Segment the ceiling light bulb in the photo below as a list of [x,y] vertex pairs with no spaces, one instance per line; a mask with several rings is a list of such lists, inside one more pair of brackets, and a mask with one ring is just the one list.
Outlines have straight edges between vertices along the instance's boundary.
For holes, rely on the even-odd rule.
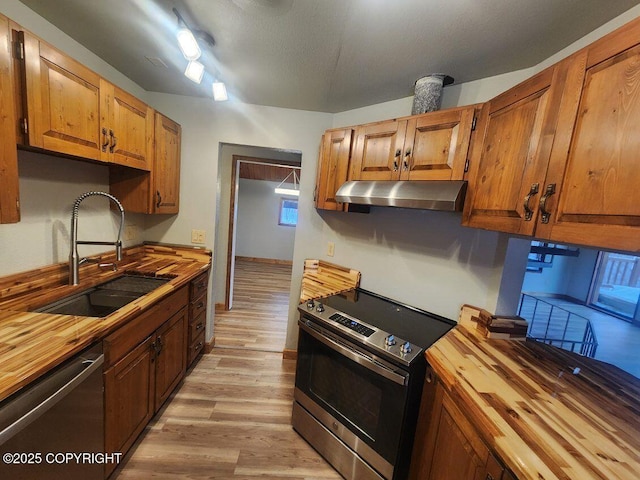
[[192,32],[187,28],[182,28],[178,30],[176,35],[181,50],[183,54],[186,59],[191,61],[196,60],[201,56],[201,51],[199,46]]
[[225,84],[222,82],[217,81],[213,83],[213,96],[215,101],[224,101],[228,100],[228,97]]
[[186,69],[184,73],[186,77],[194,82],[199,84],[203,78],[204,70],[204,65],[199,62],[194,60],[189,62]]
[[294,196],[299,196],[300,192],[300,191],[296,189],[284,188],[280,188],[278,187],[274,189],[274,193],[278,194]]

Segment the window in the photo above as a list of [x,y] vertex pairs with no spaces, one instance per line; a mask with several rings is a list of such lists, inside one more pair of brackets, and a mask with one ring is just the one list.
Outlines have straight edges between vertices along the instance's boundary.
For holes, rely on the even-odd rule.
[[600,252],[593,278],[589,301],[590,305],[622,318],[633,321],[640,318],[640,257],[631,255],[607,252]]
[[288,226],[297,226],[298,210],[298,200],[288,199],[282,198],[280,204],[279,221],[279,225]]

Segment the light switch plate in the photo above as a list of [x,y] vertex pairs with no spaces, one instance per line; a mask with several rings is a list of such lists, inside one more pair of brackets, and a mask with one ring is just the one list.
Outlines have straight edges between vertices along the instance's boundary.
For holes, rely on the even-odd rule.
[[335,252],[335,246],[334,242],[329,241],[327,245],[327,255],[331,257],[333,257]]
[[191,242],[195,244],[205,244],[206,234],[205,230],[201,230],[193,229],[191,235]]

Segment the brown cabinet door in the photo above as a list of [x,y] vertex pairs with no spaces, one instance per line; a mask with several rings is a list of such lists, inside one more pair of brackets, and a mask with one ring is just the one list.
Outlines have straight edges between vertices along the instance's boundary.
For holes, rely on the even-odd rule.
[[106,81],[101,80],[101,92],[104,102],[103,109],[108,111],[108,122],[103,123],[103,134],[109,134],[109,144],[106,152],[103,152],[103,158],[114,163],[147,171],[151,170],[153,158],[154,118],[153,111],[150,107],[140,100]]
[[180,165],[181,133],[181,127],[170,119],[156,112],[155,117],[155,157],[153,173],[153,213],[178,213],[179,209]]
[[101,123],[102,117],[100,91],[100,76],[88,69],[25,31],[25,65],[28,131],[28,145],[60,153],[92,159],[101,160],[102,145],[109,140],[101,134]]
[[327,210],[343,210],[343,204],[335,200],[335,195],[339,187],[347,180],[351,149],[351,145],[353,130],[349,128],[350,129],[330,130],[325,133],[322,140],[322,146],[319,161],[316,191],[316,208]]
[[426,114],[415,118],[409,119],[401,164],[401,180],[463,180],[474,116],[474,107],[469,108],[445,110]]
[[15,116],[14,97],[13,68],[11,54],[11,32],[8,19],[0,14],[0,139],[0,188],[0,223],[17,223],[20,219],[18,185],[16,118]]
[[438,384],[437,398],[441,398],[441,403],[436,403],[436,420],[432,426],[437,430],[435,444],[435,453],[433,457],[429,478],[431,480],[485,480],[487,472],[487,462],[490,455],[488,449],[469,422],[455,405],[452,399],[443,391],[442,387]]
[[390,120],[385,122],[358,126],[355,132],[356,139],[352,159],[349,180],[395,180],[399,178],[405,134],[407,129],[407,121]]
[[469,186],[463,219],[464,225],[520,234],[532,235],[535,229],[540,191],[543,187],[555,131],[566,72],[565,64],[561,63],[549,68],[497,97],[484,105],[481,112],[478,128],[480,147],[474,149],[470,164]]
[[[640,21],[636,20],[595,43],[588,48],[584,80],[568,158],[551,165],[545,188],[555,187],[555,195],[550,197],[545,207],[549,212],[550,238],[559,241],[631,251],[640,251],[640,202],[637,197],[640,184],[640,137],[638,127],[640,123],[640,44]],[[561,125],[566,134],[570,136],[572,125]],[[539,219],[539,228],[544,228]]]
[[110,453],[115,452],[126,452],[154,414],[155,368],[155,360],[151,336],[112,367],[105,371],[105,451]]
[[157,411],[183,377],[186,369],[186,355],[187,345],[186,341],[187,327],[187,309],[184,308],[168,320],[158,331],[156,340],[158,348],[156,363],[155,404],[155,408]]

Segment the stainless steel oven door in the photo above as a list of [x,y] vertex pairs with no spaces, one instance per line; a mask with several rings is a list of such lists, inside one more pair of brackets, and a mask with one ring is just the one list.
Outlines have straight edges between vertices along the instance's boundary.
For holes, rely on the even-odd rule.
[[[299,323],[300,329],[296,378],[296,400],[317,420],[386,478],[392,478],[394,466],[397,460],[405,413],[409,379],[408,372],[381,359],[367,351],[307,319],[302,319]],[[313,446],[313,439],[307,439]]]

